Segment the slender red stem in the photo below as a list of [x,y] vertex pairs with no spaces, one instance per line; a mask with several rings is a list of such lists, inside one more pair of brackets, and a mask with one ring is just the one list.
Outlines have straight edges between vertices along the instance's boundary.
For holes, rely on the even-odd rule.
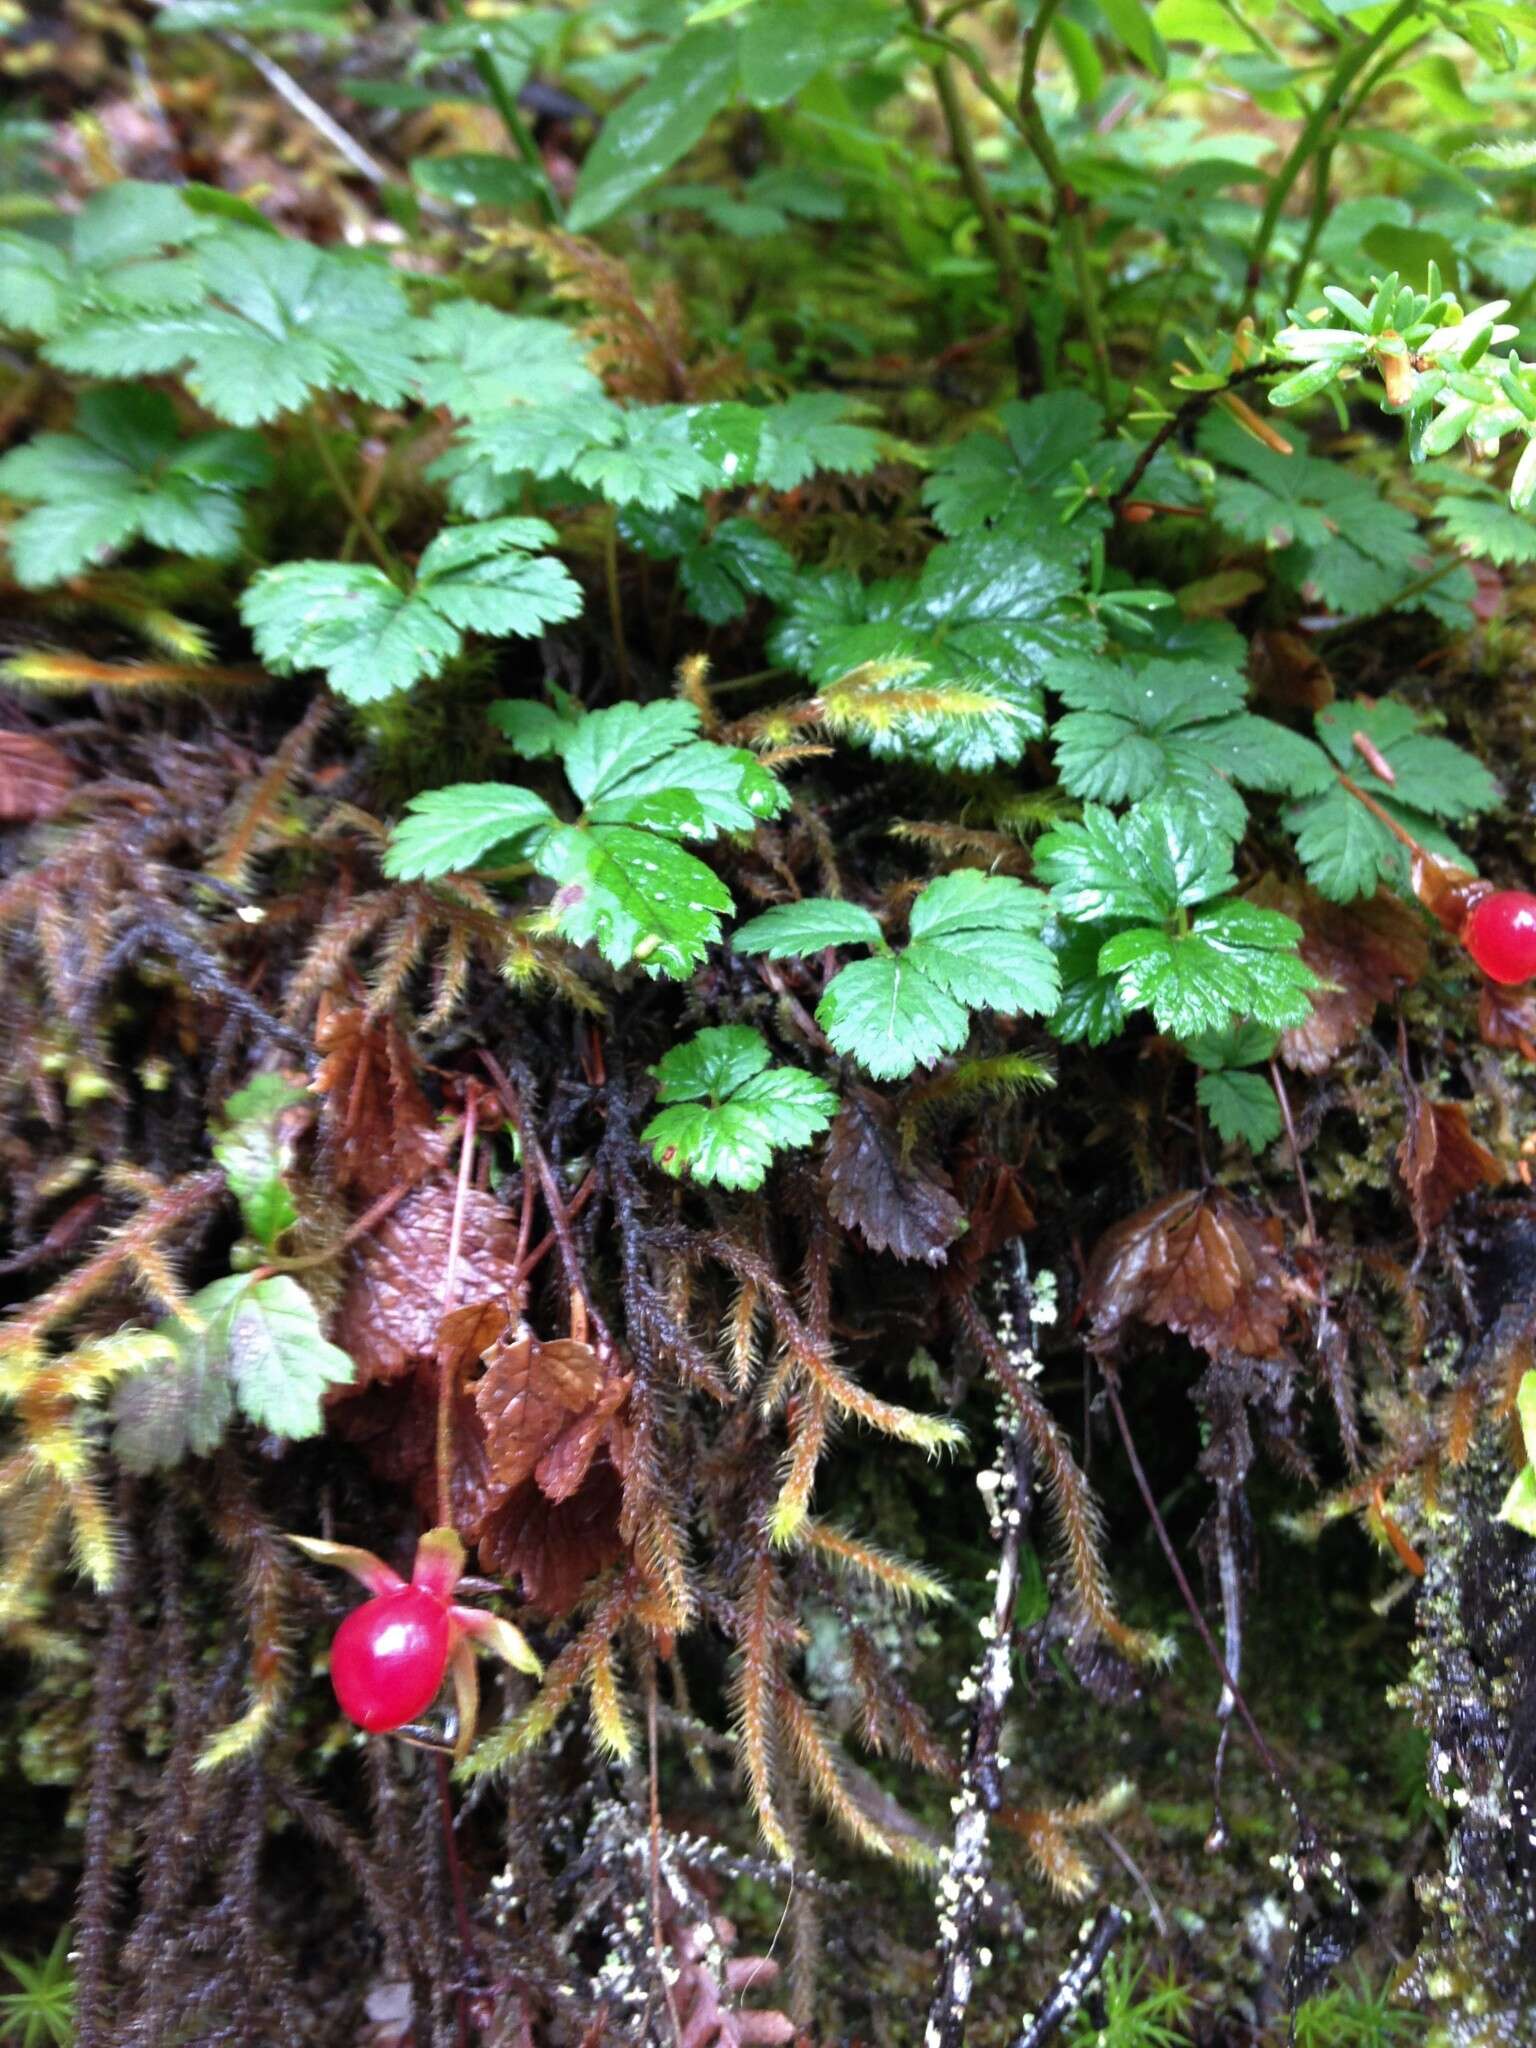
[[[478,1083],[468,1082],[460,1157],[442,1292],[442,1311],[445,1316],[451,1311],[458,1274],[468,1196],[473,1166],[476,1131],[476,1097]],[[455,1367],[451,1347],[441,1348],[439,1367],[436,1440],[437,1525],[447,1527],[452,1521],[452,1416]]]

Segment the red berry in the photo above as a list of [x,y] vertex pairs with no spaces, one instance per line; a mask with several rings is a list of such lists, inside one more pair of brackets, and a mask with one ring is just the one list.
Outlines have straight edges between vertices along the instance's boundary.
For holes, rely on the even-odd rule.
[[330,1669],[336,1696],[344,1714],[369,1733],[387,1731],[407,1723],[431,1704],[442,1684],[450,1647],[451,1626],[446,1606],[431,1595],[410,1585],[377,1596],[352,1611],[338,1629],[331,1648]]
[[1471,909],[1462,932],[1462,942],[1482,972],[1495,983],[1518,984],[1536,976],[1536,895],[1521,891],[1505,890],[1483,896]]

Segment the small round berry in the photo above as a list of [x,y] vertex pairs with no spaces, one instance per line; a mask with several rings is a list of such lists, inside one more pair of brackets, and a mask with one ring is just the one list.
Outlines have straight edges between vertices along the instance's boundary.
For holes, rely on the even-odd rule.
[[346,1716],[367,1732],[391,1731],[409,1721],[431,1704],[442,1684],[450,1647],[450,1621],[444,1604],[416,1587],[408,1586],[374,1597],[352,1611],[338,1629],[331,1648],[330,1671],[337,1699]]
[[1510,985],[1536,977],[1536,896],[1523,891],[1503,890],[1486,895],[1473,905],[1462,931],[1462,942],[1479,968],[1493,982]]

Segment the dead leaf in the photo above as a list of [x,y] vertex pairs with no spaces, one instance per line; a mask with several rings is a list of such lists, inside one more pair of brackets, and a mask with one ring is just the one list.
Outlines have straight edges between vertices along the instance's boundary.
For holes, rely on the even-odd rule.
[[1179,1192],[1154,1202],[1117,1225],[1101,1238],[1090,1261],[1084,1303],[1098,1342],[1112,1338],[1130,1320],[1178,1331],[1213,1356],[1235,1353],[1254,1358],[1277,1357],[1297,1305],[1311,1298],[1310,1290],[1281,1258],[1279,1226],[1250,1219],[1221,1189]]
[[1328,986],[1311,994],[1312,1013],[1307,1022],[1282,1033],[1278,1053],[1285,1066],[1310,1074],[1321,1074],[1368,1028],[1377,1008],[1420,979],[1428,960],[1428,941],[1420,917],[1398,897],[1383,889],[1372,899],[1346,905],[1331,903],[1302,885],[1266,878],[1247,899],[1280,911],[1302,926],[1301,957]]
[[1458,1198],[1479,1186],[1498,1182],[1504,1176],[1499,1162],[1472,1134],[1463,1105],[1450,1102],[1433,1102],[1414,1090],[1409,1103],[1403,1139],[1395,1155],[1421,1243],[1443,1222]]
[[44,736],[28,733],[0,731],[0,821],[21,823],[51,817],[63,807],[79,783],[80,778],[70,759]]
[[[352,1267],[333,1333],[334,1341],[354,1358],[358,1387],[401,1376],[418,1360],[435,1358],[443,1315],[442,1294],[455,1201],[455,1188],[444,1178],[413,1189],[352,1254]],[[458,1304],[497,1304],[505,1328],[504,1302],[518,1292],[516,1221],[487,1193],[471,1187],[466,1195],[456,1292]]]
[[330,1152],[336,1187],[373,1198],[442,1166],[450,1150],[434,1112],[416,1078],[409,1045],[392,1020],[368,1020],[363,1010],[322,999],[316,1026],[316,1044],[321,1056],[311,1090],[322,1096],[321,1129]]
[[990,1157],[974,1161],[972,1172],[956,1167],[970,1225],[951,1253],[943,1284],[946,1293],[966,1292],[975,1286],[986,1260],[1035,1227],[1036,1219],[1021,1188],[1017,1168]]
[[[390,1383],[376,1382],[359,1395],[340,1398],[329,1407],[328,1427],[360,1449],[376,1476],[387,1485],[411,1492],[422,1515],[430,1522],[437,1521],[436,1476],[437,1377],[435,1367],[422,1363],[408,1378]],[[455,1395],[451,1423],[451,1522],[470,1541],[509,1495],[491,1472],[483,1428],[470,1391],[464,1389]]]
[[584,1480],[595,1453],[630,1388],[630,1377],[610,1374],[605,1361],[591,1345],[568,1339],[541,1343],[524,1324],[508,1341],[494,1346],[475,1394],[496,1478],[511,1489],[532,1477],[550,1500],[561,1501],[574,1495]]
[[864,1088],[851,1088],[831,1129],[826,1154],[824,1185],[831,1214],[843,1227],[858,1230],[873,1251],[889,1251],[899,1259],[943,1265],[949,1245],[966,1229],[966,1216],[937,1163],[919,1154],[903,1159],[892,1110],[879,1096]]
[[532,1480],[524,1483],[492,1516],[477,1540],[481,1569],[502,1579],[519,1578],[525,1598],[553,1618],[570,1611],[592,1577],[627,1554],[619,1525],[622,1497],[619,1475],[607,1457],[593,1463],[576,1493],[563,1501],[550,1501]]
[[1478,1021],[1479,1034],[1484,1043],[1496,1049],[1517,1051],[1527,1060],[1536,1063],[1536,995],[1528,989],[1519,989],[1485,980],[1479,1000]]
[[1303,637],[1285,630],[1259,630],[1250,643],[1249,669],[1258,697],[1274,708],[1318,711],[1333,701],[1335,694],[1332,678],[1324,662]]

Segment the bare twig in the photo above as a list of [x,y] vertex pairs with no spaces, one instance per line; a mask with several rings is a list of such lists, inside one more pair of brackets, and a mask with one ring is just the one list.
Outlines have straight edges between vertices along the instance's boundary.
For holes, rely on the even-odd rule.
[[1122,1909],[1112,1905],[1101,1908],[1086,1938],[1039,2011],[1016,2038],[1011,2048],[1043,2048],[1082,2005],[1084,1998],[1102,1970],[1115,1943],[1128,1921]]
[[391,174],[325,110],[284,67],[259,49],[243,35],[233,30],[220,32],[216,40],[251,64],[268,85],[338,152],[356,172],[371,183],[381,186],[391,183]]

